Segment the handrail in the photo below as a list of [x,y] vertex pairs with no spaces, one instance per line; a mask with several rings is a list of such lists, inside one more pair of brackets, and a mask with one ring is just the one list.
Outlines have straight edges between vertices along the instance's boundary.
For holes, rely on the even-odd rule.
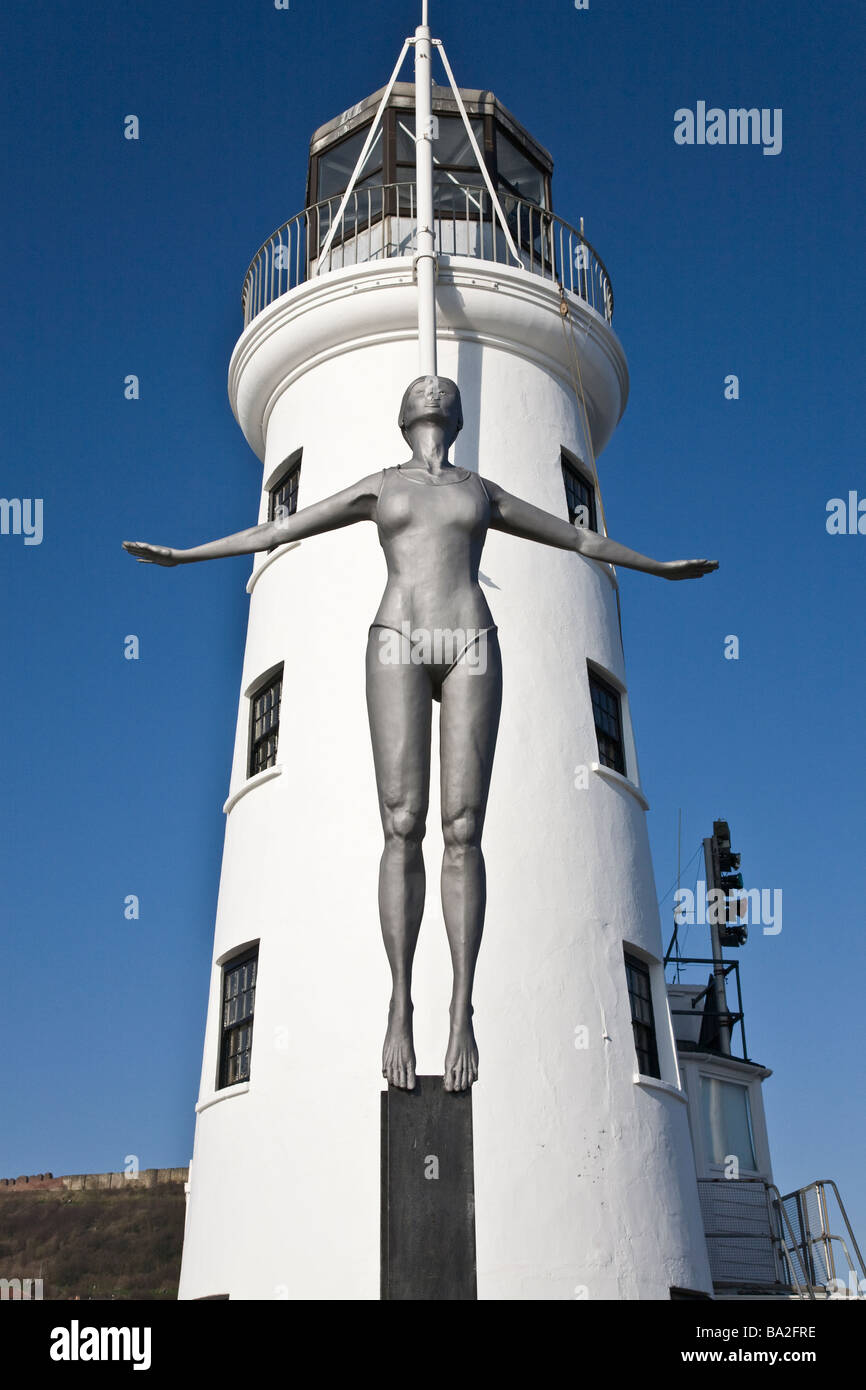
[[[777,1215],[786,1226],[793,1243],[794,1234],[789,1215],[785,1209],[777,1186],[768,1182],[766,1186],[768,1194],[774,1193],[773,1204]],[[784,1241],[784,1237],[781,1233],[777,1238],[791,1276],[791,1282],[796,1288],[798,1297],[804,1297],[799,1278],[790,1252]],[[811,1284],[805,1284],[806,1296],[814,1300],[815,1296],[814,1290]]]
[[832,1187],[847,1230],[859,1262],[861,1273],[866,1278],[866,1265],[855,1236],[843,1202],[837,1186],[834,1180],[816,1180],[816,1184],[820,1184],[822,1188],[828,1186]]
[[[799,1298],[816,1298],[808,1281],[802,1284],[783,1230],[785,1225],[792,1248],[797,1246],[789,1215],[784,1209],[776,1186],[763,1178],[744,1178],[733,1181],[726,1179],[699,1179],[698,1186],[704,1220],[704,1233],[710,1250],[709,1242],[735,1243],[744,1249],[760,1249],[768,1243],[772,1258],[774,1285],[764,1278],[749,1277],[748,1273],[737,1279],[713,1279],[718,1285],[728,1287],[733,1283],[746,1287],[793,1288]],[[707,1229],[707,1225],[719,1219],[731,1224],[741,1212],[726,1212],[725,1207],[729,1200],[735,1200],[742,1190],[763,1194],[761,1204],[752,1208],[751,1215],[762,1212],[766,1220],[766,1228],[762,1230],[747,1229],[745,1223],[738,1228],[728,1224],[717,1230]],[[710,1210],[705,1210],[704,1194],[712,1194],[714,1205]],[[786,1268],[789,1276],[787,1284],[782,1281]],[[715,1259],[711,1254],[711,1271]],[[724,1199],[719,1206],[715,1199]]]
[[[860,1275],[866,1280],[866,1266],[837,1185],[834,1180],[823,1179],[814,1181],[779,1198],[780,1208],[785,1211],[785,1203],[794,1202],[800,1228],[799,1240],[791,1229],[791,1249],[799,1260],[804,1274],[814,1282],[816,1277],[814,1248],[821,1248],[824,1270],[829,1281],[835,1279],[836,1266],[832,1243],[837,1241],[844,1253],[849,1273],[857,1274],[857,1268],[843,1236],[834,1234],[830,1229],[830,1218],[825,1189],[832,1188],[850,1243],[860,1267]],[[809,1219],[808,1196],[814,1193],[820,1229],[813,1233]]]
[[[415,254],[417,231],[417,200],[414,182],[357,187],[344,206],[338,231],[331,237],[332,223],[344,202],[343,194],[325,199],[296,214],[264,241],[250,263],[243,283],[242,302],[245,326],[277,298],[313,277],[349,265]],[[612,320],[613,292],[607,269],[597,252],[580,232],[555,214],[525,199],[506,196],[501,200],[511,236],[525,270],[557,283],[595,309],[609,324]],[[464,256],[513,265],[513,258],[486,188],[449,181],[434,188],[434,226],[437,256]],[[320,264],[321,251],[326,249],[325,264]]]

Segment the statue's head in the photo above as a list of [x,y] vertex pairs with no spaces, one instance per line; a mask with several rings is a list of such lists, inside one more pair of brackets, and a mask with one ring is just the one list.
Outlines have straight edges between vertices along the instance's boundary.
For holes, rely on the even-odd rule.
[[398,424],[405,438],[410,442],[408,432],[411,426],[421,421],[437,422],[445,427],[448,447],[453,443],[463,426],[462,404],[459,389],[454,381],[444,377],[434,376],[424,376],[416,379],[407,388],[401,402]]

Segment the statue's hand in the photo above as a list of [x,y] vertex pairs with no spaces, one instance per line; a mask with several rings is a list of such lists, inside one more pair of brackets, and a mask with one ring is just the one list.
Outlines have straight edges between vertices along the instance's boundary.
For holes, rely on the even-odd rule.
[[124,541],[123,548],[140,562],[169,566],[177,565],[180,561],[178,554],[169,547],[161,546],[140,542],[130,542]]
[[705,559],[688,560],[665,562],[662,567],[662,577],[671,580],[680,580],[702,577],[718,568],[718,562]]

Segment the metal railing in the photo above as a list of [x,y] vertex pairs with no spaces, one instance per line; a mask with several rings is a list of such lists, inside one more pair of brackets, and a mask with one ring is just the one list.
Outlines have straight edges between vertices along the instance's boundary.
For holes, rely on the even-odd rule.
[[[789,1237],[786,1242],[789,1261],[795,1267],[801,1281],[810,1286],[827,1288],[835,1282],[855,1295],[860,1281],[866,1279],[866,1267],[836,1184],[831,1180],[818,1180],[779,1199],[780,1207],[786,1213]],[[828,1198],[828,1189],[832,1189],[838,1209],[834,1212]],[[848,1238],[831,1230],[834,1225],[846,1232]]]
[[[699,1017],[710,1021],[717,1033],[721,1024],[732,1030],[739,1023],[742,1051],[738,1060],[749,1061],[745,1031],[742,995],[738,960],[723,960],[722,971],[726,980],[733,973],[736,986],[737,1010],[720,1011],[713,1006],[713,977],[711,976],[708,985],[693,996],[688,1008],[670,1008],[670,1014],[692,1018]],[[680,967],[691,965],[714,967],[719,963],[710,958],[696,957],[673,957],[666,959],[665,964]],[[681,983],[678,972],[676,981],[667,981],[668,985]],[[715,1051],[719,1050],[717,1046],[708,1046],[707,1050]],[[677,1046],[683,1047],[682,1039],[677,1037]]]
[[[788,1290],[797,1297],[815,1299],[816,1293],[839,1297],[862,1297],[866,1281],[866,1267],[836,1184],[831,1180],[818,1180],[783,1197],[774,1185],[762,1179],[698,1180],[698,1190],[713,1283],[717,1289],[746,1289],[781,1292]],[[836,1211],[832,1206],[829,1196],[835,1197]]]
[[[246,274],[242,294],[245,326],[277,298],[316,275],[349,266],[415,254],[417,234],[417,200],[415,183],[382,184],[354,190],[346,205],[339,228],[320,266],[320,253],[343,196],[338,195],[303,210],[272,234],[258,250]],[[501,195],[504,216],[525,270],[560,284],[611,322],[613,309],[613,292],[608,273],[598,254],[582,234],[554,214],[526,200]],[[463,256],[503,264],[515,263],[486,188],[445,182],[434,189],[434,228],[437,256]]]
[[796,1238],[789,1215],[776,1187],[762,1179],[721,1180],[698,1180],[698,1190],[712,1279],[715,1289],[749,1289],[779,1293],[791,1292],[802,1298],[815,1298],[812,1282],[803,1276],[802,1267],[793,1251]]

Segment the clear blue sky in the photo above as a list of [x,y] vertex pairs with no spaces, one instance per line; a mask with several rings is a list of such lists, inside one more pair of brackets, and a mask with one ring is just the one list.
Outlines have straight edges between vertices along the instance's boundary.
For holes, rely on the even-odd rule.
[[[183,545],[229,533],[255,520],[261,472],[230,415],[225,384],[246,265],[262,239],[303,205],[307,141],[314,128],[384,83],[417,6],[294,0],[286,13],[267,0],[48,6],[11,0],[2,19],[5,253],[2,495],[44,498],[44,543],[2,536],[2,869],[5,1056],[0,1174],[118,1169],[131,1152],[147,1167],[189,1160],[246,609],[244,559],[162,575],[132,564],[119,545],[129,535]],[[866,486],[863,449],[863,12],[860,3],[593,0],[585,13],[566,0],[520,5],[433,0],[433,19],[462,85],[491,88],[555,156],[554,207],[585,230],[609,266],[633,385],[628,411],[600,465],[611,534],[653,555],[718,555],[721,572],[697,585],[668,586],[628,572],[620,575],[630,688],[660,895],[676,878],[676,811],[682,807],[685,861],[718,815],[729,818],[748,884],[784,890],[782,934],[753,936],[741,954],[750,1053],[775,1070],[765,1089],[777,1180],[784,1191],[819,1176],[837,1177],[865,1238],[863,1077],[864,584],[866,536],[828,536],[826,500]],[[783,151],[674,144],[674,111],[697,104],[783,108]],[[122,659],[126,633],[140,635],[141,661]],[[141,140],[123,140],[125,114],[140,116]],[[141,400],[124,401],[123,378],[140,375]],[[739,375],[741,400],[724,401],[725,374]],[[141,896],[141,920],[123,918],[127,893]],[[740,636],[740,661],[722,657],[728,633]],[[687,945],[704,955],[707,941],[693,928]]]

